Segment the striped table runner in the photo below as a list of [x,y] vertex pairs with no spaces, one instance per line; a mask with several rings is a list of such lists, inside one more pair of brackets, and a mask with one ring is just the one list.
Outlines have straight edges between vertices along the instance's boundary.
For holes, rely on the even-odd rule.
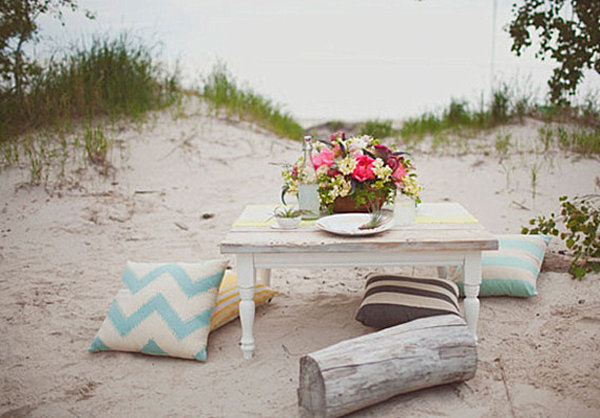
[[[461,205],[455,202],[441,202],[437,203],[422,203],[417,208],[415,224],[469,224],[478,223],[478,220],[474,217]],[[255,204],[246,206],[239,218],[234,222],[233,227],[267,227],[275,223],[273,215],[273,211],[277,205],[271,204]],[[314,225],[316,221],[302,221],[300,225]]]

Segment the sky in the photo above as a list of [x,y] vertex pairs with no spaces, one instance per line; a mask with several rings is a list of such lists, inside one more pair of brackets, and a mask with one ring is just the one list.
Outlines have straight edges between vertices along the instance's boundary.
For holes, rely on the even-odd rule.
[[[185,86],[196,87],[218,62],[224,63],[240,85],[248,87],[268,98],[299,119],[331,120],[400,119],[440,109],[454,98],[475,104],[488,99],[492,85],[504,82],[543,100],[553,63],[536,60],[531,50],[520,58],[510,52],[511,41],[504,28],[511,18],[511,1],[495,0],[394,0],[231,0],[182,0],[176,1],[154,0],[80,0],[80,8],[93,11],[97,17],[92,21],[85,19],[82,13],[66,13],[64,27],[54,19],[40,19],[43,42],[35,48],[40,58],[64,45],[89,38],[93,34],[117,34],[125,31],[154,47],[169,68],[179,67]],[[589,71],[581,92],[600,90],[600,75]]]

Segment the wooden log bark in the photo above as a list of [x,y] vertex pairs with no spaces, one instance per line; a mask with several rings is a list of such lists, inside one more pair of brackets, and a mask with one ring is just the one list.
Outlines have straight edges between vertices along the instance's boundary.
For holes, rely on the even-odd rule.
[[465,322],[455,315],[444,315],[420,319],[342,342],[312,353],[300,359],[300,373],[298,395],[301,414],[318,417],[338,417],[388,399],[400,394],[438,385],[467,380],[474,376],[477,365],[476,343]]

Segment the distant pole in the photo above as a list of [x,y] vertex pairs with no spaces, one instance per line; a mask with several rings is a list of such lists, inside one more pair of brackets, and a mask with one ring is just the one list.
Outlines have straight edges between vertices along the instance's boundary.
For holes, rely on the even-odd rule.
[[496,29],[497,7],[497,0],[493,0],[492,21],[492,39],[491,52],[490,75],[490,94],[492,94],[494,86],[494,72],[495,50]]

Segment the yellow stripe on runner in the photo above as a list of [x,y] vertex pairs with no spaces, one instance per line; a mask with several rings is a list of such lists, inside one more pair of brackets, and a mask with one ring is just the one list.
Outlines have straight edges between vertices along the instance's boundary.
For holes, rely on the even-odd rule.
[[[454,202],[441,202],[439,203],[423,203],[417,208],[417,212],[415,220],[415,224],[475,224],[479,221],[460,205]],[[247,205],[239,218],[234,222],[233,227],[269,227],[276,224],[273,214],[276,205],[272,204],[268,205]],[[300,225],[305,226],[315,225],[316,220],[303,220]]]

